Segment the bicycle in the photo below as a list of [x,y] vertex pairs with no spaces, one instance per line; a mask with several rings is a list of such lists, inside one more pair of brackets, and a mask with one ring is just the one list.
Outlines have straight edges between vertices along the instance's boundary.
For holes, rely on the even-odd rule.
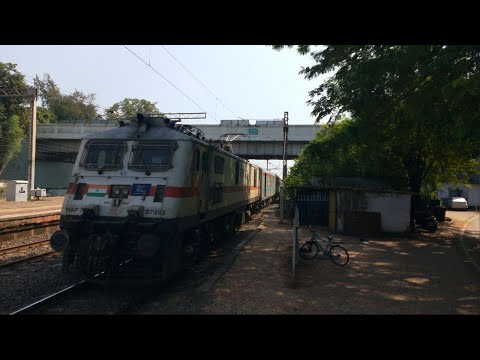
[[[332,244],[333,236],[329,235],[325,238],[322,237],[315,232],[310,225],[309,229],[311,233],[311,239],[305,242],[299,250],[300,256],[304,259],[310,260],[316,257],[321,250],[324,255],[328,256],[333,263],[339,266],[345,266],[349,261],[349,255],[347,251],[343,246],[336,244]],[[320,242],[320,241],[326,244],[323,247]]]

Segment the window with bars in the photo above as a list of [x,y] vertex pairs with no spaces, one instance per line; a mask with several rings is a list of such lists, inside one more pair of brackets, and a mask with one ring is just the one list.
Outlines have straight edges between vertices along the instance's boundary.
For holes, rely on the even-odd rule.
[[223,183],[214,183],[213,199],[213,203],[223,202],[223,193],[224,192]]
[[123,167],[123,157],[127,147],[125,141],[108,141],[102,140],[100,141],[96,140],[94,141],[90,141],[86,144],[83,156],[79,165],[87,169],[104,170],[117,170]]
[[235,167],[235,184],[238,185],[239,183],[240,168],[240,164],[237,160]]
[[171,166],[173,152],[176,148],[176,142],[134,142],[132,149],[132,153],[128,167],[133,170],[158,171],[167,171]]
[[208,152],[203,152],[202,157],[202,168],[204,172],[208,172],[209,170],[209,163]]
[[194,155],[194,171],[196,172],[200,171],[200,152],[199,150],[195,150]]
[[224,158],[217,156],[215,158],[215,173],[218,174],[223,174],[224,172],[224,162],[225,162]]

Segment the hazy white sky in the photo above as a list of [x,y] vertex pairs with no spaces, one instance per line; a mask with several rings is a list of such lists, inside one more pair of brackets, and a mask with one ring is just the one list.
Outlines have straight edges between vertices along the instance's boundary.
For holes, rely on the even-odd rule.
[[[72,92],[77,89],[85,93],[95,93],[97,104],[105,108],[125,98],[143,98],[156,103],[162,112],[207,112],[207,118],[200,123],[219,123],[221,119],[282,119],[284,111],[289,111],[289,124],[313,124],[315,119],[310,114],[313,108],[307,105],[308,93],[321,82],[320,77],[310,82],[298,74],[302,66],[313,65],[311,57],[299,55],[295,49],[285,49],[278,52],[268,46],[232,45],[227,46],[205,45],[165,45],[166,49],[171,53],[210,90],[205,88],[195,79],[159,45],[126,45],[200,106],[195,104],[121,45],[68,46],[22,45],[0,45],[0,62],[11,62],[17,64],[17,69],[26,75],[29,81],[37,74],[41,77],[47,72],[64,92]],[[257,163],[265,167],[265,161]]]

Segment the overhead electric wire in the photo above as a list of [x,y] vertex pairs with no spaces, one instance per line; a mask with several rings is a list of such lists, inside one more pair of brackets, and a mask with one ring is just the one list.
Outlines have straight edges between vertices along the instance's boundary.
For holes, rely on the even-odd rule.
[[229,111],[236,117],[242,120],[244,120],[244,119],[235,114],[229,107],[222,102],[220,98],[211,91],[207,86],[203,84],[203,82],[198,79],[191,71],[187,69],[185,65],[179,60],[169,51],[164,47],[166,46],[161,45],[164,50],[175,60],[196,80],[213,96],[215,97],[215,99],[219,102]]
[[[153,67],[134,52],[126,46],[122,45],[125,49],[126,49],[141,61],[147,66],[160,76],[171,85],[186,97],[204,112],[208,112],[205,109],[192,99],[189,96],[176,86],[164,76],[156,69]],[[210,115],[216,120],[217,120],[214,116]]]

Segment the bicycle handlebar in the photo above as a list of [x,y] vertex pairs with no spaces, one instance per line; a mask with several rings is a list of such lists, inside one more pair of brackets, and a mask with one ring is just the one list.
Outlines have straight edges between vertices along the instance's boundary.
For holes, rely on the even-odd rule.
[[[313,235],[314,235],[320,239],[322,239],[322,236],[318,234],[315,230],[313,230],[311,225],[309,225],[309,229],[312,234]],[[335,237],[331,234],[327,234],[325,237],[330,241],[332,241],[334,238]]]

